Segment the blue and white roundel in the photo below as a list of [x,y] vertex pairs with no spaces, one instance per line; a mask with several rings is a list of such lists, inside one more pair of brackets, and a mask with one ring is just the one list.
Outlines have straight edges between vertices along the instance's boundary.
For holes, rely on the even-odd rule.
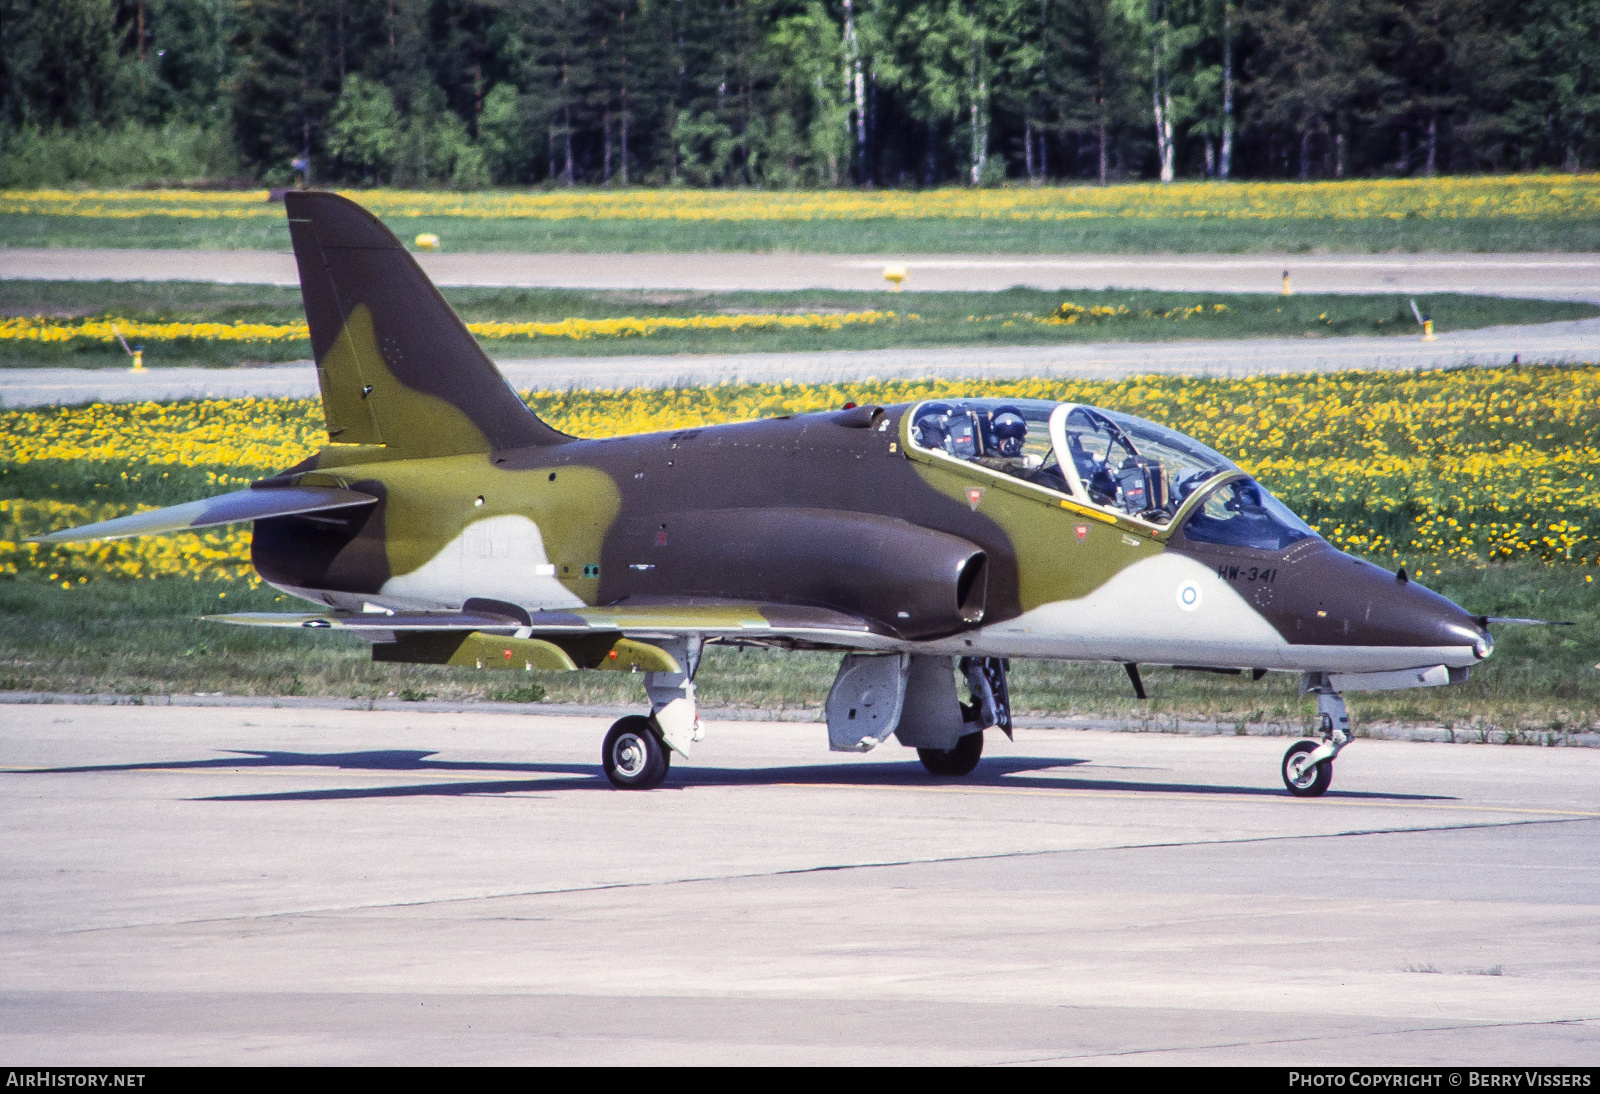
[[1197,582],[1189,581],[1180,585],[1176,595],[1178,606],[1184,611],[1195,611],[1201,604],[1201,587]]

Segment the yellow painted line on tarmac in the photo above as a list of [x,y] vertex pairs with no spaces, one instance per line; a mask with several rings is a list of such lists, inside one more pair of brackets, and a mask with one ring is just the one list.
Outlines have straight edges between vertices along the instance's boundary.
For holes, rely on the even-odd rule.
[[[1220,794],[1216,795],[1158,791],[1123,791],[1069,788],[1052,788],[932,786],[832,783],[781,783],[774,785],[787,788],[890,791],[982,795],[1110,798],[1132,800],[1162,800],[1246,803],[1291,801],[1289,796],[1264,797]],[[1337,798],[1324,803],[1331,805],[1350,805],[1374,808],[1472,812],[1487,812],[1585,818],[1600,818],[1600,811],[1563,810],[1439,803],[1378,801]]]

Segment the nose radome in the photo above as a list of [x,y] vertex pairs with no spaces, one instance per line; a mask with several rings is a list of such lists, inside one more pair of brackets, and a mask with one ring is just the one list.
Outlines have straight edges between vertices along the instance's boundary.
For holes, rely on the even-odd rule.
[[1337,645],[1470,648],[1480,660],[1493,648],[1477,619],[1447,598],[1407,578],[1329,547],[1302,555],[1283,569],[1279,595],[1274,597],[1269,613],[1290,642]]
[[1363,574],[1359,580],[1360,592],[1371,599],[1372,609],[1362,626],[1373,630],[1373,637],[1390,636],[1380,644],[1408,646],[1471,646],[1480,659],[1492,651],[1492,643],[1476,618],[1446,597],[1417,583],[1367,563],[1361,563]]

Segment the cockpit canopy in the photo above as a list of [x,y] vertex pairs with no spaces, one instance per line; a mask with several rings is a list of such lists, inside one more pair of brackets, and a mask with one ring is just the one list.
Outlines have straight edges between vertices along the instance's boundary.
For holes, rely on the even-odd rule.
[[[979,398],[923,402],[912,409],[910,436],[913,446],[1015,477],[1089,505],[1158,526],[1167,526],[1192,493],[1221,476],[1241,471],[1236,464],[1199,442],[1148,420],[1087,405],[1039,400]],[[1203,542],[1276,549],[1315,533],[1259,484],[1235,473],[1216,488],[1185,525],[1185,535]]]

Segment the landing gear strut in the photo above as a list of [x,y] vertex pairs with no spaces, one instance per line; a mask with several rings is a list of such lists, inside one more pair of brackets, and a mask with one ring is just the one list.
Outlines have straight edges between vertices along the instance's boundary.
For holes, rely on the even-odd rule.
[[958,667],[968,686],[970,702],[960,704],[960,713],[965,731],[950,749],[918,747],[918,755],[925,768],[934,775],[958,777],[970,774],[981,759],[985,731],[997,727],[1011,737],[1012,731],[1007,678],[1008,660],[996,657],[960,659]]
[[1295,742],[1285,753],[1282,764],[1283,781],[1292,795],[1303,797],[1314,797],[1323,795],[1331,785],[1333,761],[1352,738],[1347,709],[1341,694],[1333,690],[1325,673],[1307,673],[1302,686],[1302,694],[1317,694],[1321,741],[1308,739]]

